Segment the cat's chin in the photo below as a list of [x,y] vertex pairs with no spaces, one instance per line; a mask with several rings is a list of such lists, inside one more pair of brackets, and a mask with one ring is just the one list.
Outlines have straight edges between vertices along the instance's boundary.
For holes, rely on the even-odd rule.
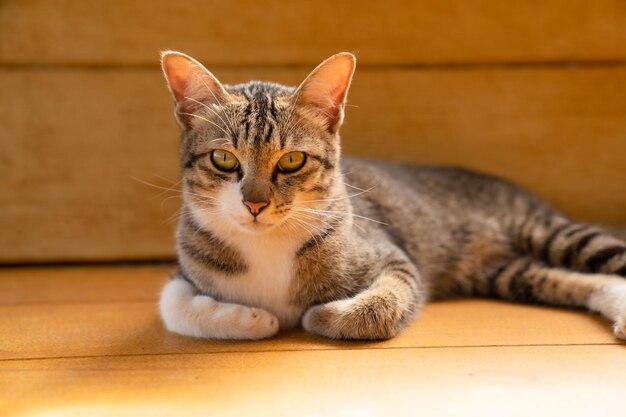
[[262,234],[267,232],[274,228],[274,224],[263,223],[258,221],[253,221],[245,223],[238,225],[247,232],[257,234]]

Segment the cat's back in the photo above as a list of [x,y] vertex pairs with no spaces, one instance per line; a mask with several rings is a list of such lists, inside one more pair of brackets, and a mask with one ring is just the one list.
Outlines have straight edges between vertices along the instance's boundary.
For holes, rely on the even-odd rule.
[[354,157],[343,157],[342,167],[349,194],[354,195],[353,201],[357,206],[362,199],[374,201],[385,206],[394,205],[402,205],[420,206],[424,209],[431,208],[452,210],[458,209],[465,211],[472,208],[489,211],[511,205],[512,201],[541,203],[537,198],[509,181],[484,173],[460,167],[452,166],[420,165],[376,160]]
[[468,242],[481,250],[482,256],[498,257],[510,247],[501,243],[508,241],[508,229],[533,210],[540,207],[552,210],[547,204],[509,182],[489,175],[457,167],[412,165],[377,161],[348,157],[343,162],[344,177],[355,215],[355,232],[372,245],[384,250],[388,242],[392,245],[398,244],[426,276],[436,279],[443,277],[455,262],[458,255],[464,251]]
[[426,189],[430,187],[465,190],[475,191],[476,186],[482,189],[486,184],[510,188],[512,184],[500,178],[488,174],[462,167],[445,165],[427,165],[406,163],[349,156],[343,156],[342,165],[344,176],[356,182],[363,183],[377,182],[381,185],[384,180],[385,185],[396,184],[414,189]]

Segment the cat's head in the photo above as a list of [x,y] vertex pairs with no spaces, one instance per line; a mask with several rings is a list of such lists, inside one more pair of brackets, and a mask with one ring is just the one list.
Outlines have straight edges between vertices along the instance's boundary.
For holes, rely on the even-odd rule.
[[211,222],[226,222],[245,232],[263,233],[292,220],[295,225],[311,224],[316,214],[312,210],[325,209],[341,184],[338,168],[340,149],[338,132],[343,120],[345,101],[355,66],[355,57],[347,52],[334,55],[321,64],[296,88],[271,83],[255,81],[231,86],[221,84],[216,77],[197,61],[181,53],[168,51],[162,54],[162,67],[174,100],[176,117],[182,132],[180,154],[182,166],[183,197],[185,202],[196,214],[201,213]]

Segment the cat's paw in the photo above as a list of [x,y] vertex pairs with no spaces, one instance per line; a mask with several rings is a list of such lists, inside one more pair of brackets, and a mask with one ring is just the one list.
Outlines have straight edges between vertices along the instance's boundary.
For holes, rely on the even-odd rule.
[[614,334],[619,338],[623,340],[626,340],[626,314],[625,314],[615,322],[613,328]]
[[278,319],[271,313],[260,308],[248,307],[244,307],[246,310],[246,317],[242,320],[246,334],[250,336],[253,339],[262,339],[273,336],[278,333],[279,325]]
[[311,333],[335,339],[372,340],[387,339],[396,335],[399,330],[398,322],[386,307],[382,305],[379,299],[360,300],[352,299],[346,299],[311,307],[303,316],[302,325],[305,330]]
[[233,338],[242,339],[249,339],[253,340],[267,338],[274,336],[279,331],[279,320],[272,314],[267,311],[262,309],[244,306],[237,306],[241,311],[238,312],[238,317],[235,325],[233,329]]
[[327,304],[317,305],[310,308],[306,311],[302,319],[302,326],[307,332],[331,338],[340,338],[336,330],[336,324],[340,311],[336,307],[332,306],[333,302]]
[[182,279],[173,279],[166,284],[161,294],[160,307],[161,316],[167,329],[173,332],[188,336],[212,339],[229,339],[252,340],[271,337],[279,331],[279,321],[274,315],[267,311],[238,304],[219,302],[209,296],[197,294],[195,288]]

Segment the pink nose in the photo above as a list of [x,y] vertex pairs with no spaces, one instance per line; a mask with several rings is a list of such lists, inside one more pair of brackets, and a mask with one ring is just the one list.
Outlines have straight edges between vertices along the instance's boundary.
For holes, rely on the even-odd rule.
[[244,201],[243,204],[246,205],[251,213],[252,214],[256,216],[257,215],[267,206],[269,205],[269,202],[258,202]]

